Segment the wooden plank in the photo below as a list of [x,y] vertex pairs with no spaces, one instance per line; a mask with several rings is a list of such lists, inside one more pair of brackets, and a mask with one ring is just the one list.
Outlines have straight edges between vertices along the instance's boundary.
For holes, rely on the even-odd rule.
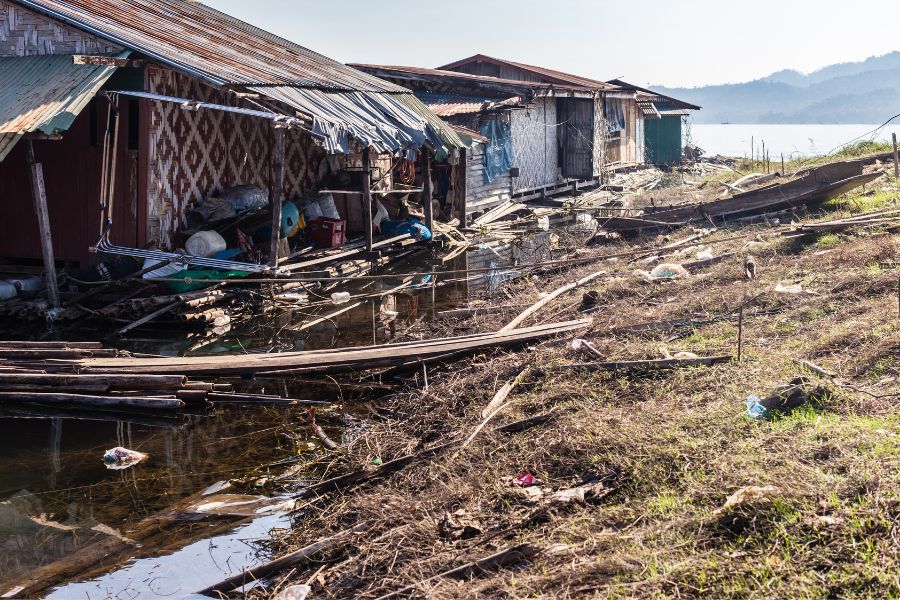
[[168,410],[176,410],[184,407],[186,403],[175,398],[149,397],[99,396],[63,393],[25,392],[17,391],[15,392],[0,392],[0,404],[14,403],[19,404],[35,403],[48,404],[59,404],[108,408],[134,408]]
[[42,164],[36,162],[32,140],[28,139],[26,145],[28,161],[31,168],[32,181],[33,203],[37,217],[43,257],[46,285],[50,305],[54,308],[58,308],[60,303],[55,262],[46,193]]
[[576,330],[591,324],[590,318],[507,331],[449,338],[375,346],[282,353],[243,355],[238,362],[231,356],[179,357],[101,359],[84,359],[74,362],[60,363],[95,373],[103,372],[169,374],[246,374],[306,368],[338,368],[342,370],[363,369],[401,364],[410,360],[423,360],[455,352],[480,350],[489,347],[513,344]]

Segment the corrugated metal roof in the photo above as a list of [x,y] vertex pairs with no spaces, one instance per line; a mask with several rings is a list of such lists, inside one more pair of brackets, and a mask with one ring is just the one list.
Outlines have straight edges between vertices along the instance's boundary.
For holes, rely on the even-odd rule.
[[486,62],[491,64],[512,66],[527,71],[556,83],[567,84],[597,90],[610,90],[617,89],[615,85],[605,82],[546,68],[493,57],[481,54],[473,56],[439,67],[442,70],[452,70],[465,65],[480,62]]
[[421,101],[435,114],[441,117],[448,117],[466,114],[475,114],[492,110],[514,107],[522,104],[522,99],[516,96],[503,100],[495,98],[448,95],[422,92],[414,94]]
[[645,99],[641,99],[639,98],[636,103],[642,114],[645,119],[660,119],[660,113],[652,101]]
[[554,90],[588,92],[595,88],[578,85],[556,84],[551,83],[508,79],[473,74],[455,71],[408,66],[388,65],[379,65],[356,63],[351,63],[350,66],[381,77],[400,78],[406,75],[434,80],[453,80],[459,83],[471,83],[475,85],[481,84],[497,88],[524,89],[537,92]]
[[609,83],[615,85],[624,90],[629,90],[637,92],[639,96],[643,96],[653,101],[661,111],[664,108],[672,108],[692,110],[700,110],[701,107],[654,91],[649,89],[634,85],[619,79],[609,80]]
[[50,56],[0,57],[0,160],[4,159],[15,145],[26,133],[39,132],[49,135],[57,134],[67,130],[84,107],[115,71],[114,66],[75,65],[71,54]]
[[399,93],[407,90],[352,68],[195,1],[177,0],[12,0],[17,3],[73,25],[184,71],[191,72],[218,85],[287,85],[338,91],[359,91]]
[[379,152],[392,152],[400,150],[409,150],[426,145],[449,153],[452,147],[462,148],[470,146],[470,140],[462,137],[418,100],[412,93],[398,94],[387,94],[356,92],[331,93],[325,91],[282,86],[252,89],[312,117],[313,123],[312,131],[322,137],[326,153],[351,153],[350,138]]

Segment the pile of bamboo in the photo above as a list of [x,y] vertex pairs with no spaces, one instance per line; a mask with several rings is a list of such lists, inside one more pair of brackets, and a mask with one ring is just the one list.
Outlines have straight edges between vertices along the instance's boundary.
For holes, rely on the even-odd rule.
[[139,359],[140,357],[110,349],[103,348],[99,342],[34,342],[0,341],[0,405],[13,404],[33,404],[107,410],[157,410],[170,411],[193,407],[205,407],[216,403],[294,404],[319,404],[312,401],[290,399],[278,395],[237,393],[232,384],[194,380],[183,374],[157,374],[140,372],[118,373],[90,373],[78,368],[78,360],[92,358],[121,359]]

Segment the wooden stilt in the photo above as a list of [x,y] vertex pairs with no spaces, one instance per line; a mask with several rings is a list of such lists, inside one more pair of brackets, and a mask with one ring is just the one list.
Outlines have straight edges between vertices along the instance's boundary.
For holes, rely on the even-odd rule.
[[429,153],[423,149],[422,151],[424,155],[423,188],[421,199],[423,211],[425,216],[425,224],[429,231],[433,231],[433,212],[432,197],[433,193],[431,175],[431,157]]
[[35,212],[37,216],[43,256],[46,286],[50,303],[53,308],[58,308],[60,304],[52,240],[44,179],[42,165],[36,162],[32,141],[28,139],[27,144],[27,154],[32,176],[32,187]]
[[277,126],[273,131],[272,171],[273,183],[270,202],[272,207],[272,236],[270,254],[270,263],[273,267],[278,265],[281,230],[283,191],[285,144],[285,129]]
[[373,232],[371,182],[370,148],[364,149],[362,158],[363,164],[362,201],[363,201],[366,226],[366,248],[369,253],[373,250]]

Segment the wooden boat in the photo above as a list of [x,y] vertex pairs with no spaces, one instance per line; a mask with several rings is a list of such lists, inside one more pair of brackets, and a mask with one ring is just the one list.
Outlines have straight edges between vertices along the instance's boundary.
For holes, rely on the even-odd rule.
[[631,231],[640,229],[669,228],[685,225],[690,222],[721,219],[759,213],[765,213],[805,205],[816,204],[839,196],[880,177],[882,173],[862,174],[862,161],[849,161],[826,165],[809,171],[803,176],[783,184],[774,184],[711,202],[672,206],[658,206],[645,208],[642,217],[614,217],[601,222],[604,229],[612,231]]

